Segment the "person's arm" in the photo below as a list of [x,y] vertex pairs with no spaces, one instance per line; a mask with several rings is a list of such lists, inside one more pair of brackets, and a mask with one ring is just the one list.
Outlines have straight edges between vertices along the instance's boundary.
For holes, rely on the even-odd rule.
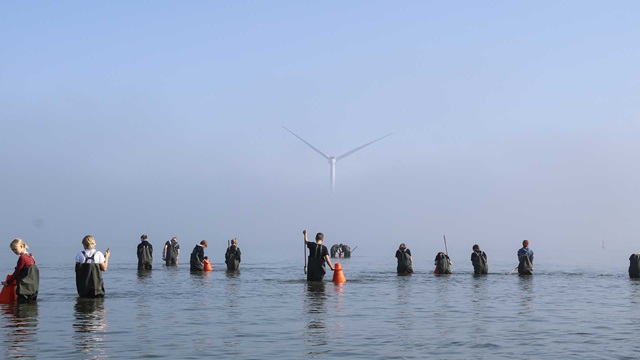
[[169,245],[165,244],[162,252],[162,258],[164,259],[166,258],[166,254],[168,246]]
[[106,271],[108,267],[108,262],[110,255],[110,248],[108,248],[105,252],[104,256],[105,258],[104,263],[103,261],[100,265],[100,269],[103,271]]
[[304,240],[305,246],[308,242],[307,230],[306,232],[306,230],[303,230]]
[[241,261],[241,252],[239,248],[237,246],[236,250],[237,258],[240,263]]
[[333,270],[334,270],[334,269],[329,256],[328,254],[325,254],[325,260],[329,266],[330,269]]
[[11,283],[17,279],[19,275],[22,271],[25,266],[26,268],[26,261],[22,255],[21,255],[18,260],[14,273],[12,274],[10,278],[5,281],[2,282],[2,285],[6,285]]

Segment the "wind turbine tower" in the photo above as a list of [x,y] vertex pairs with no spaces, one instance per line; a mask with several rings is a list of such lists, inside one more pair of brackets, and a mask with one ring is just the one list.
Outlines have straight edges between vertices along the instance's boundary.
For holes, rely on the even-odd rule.
[[391,133],[369,142],[345,153],[336,157],[327,155],[293,132],[285,127],[281,126],[286,130],[303,142],[326,159],[327,159],[330,166],[330,188],[332,196],[334,195],[335,191],[335,183],[336,165],[337,161],[342,159],[356,152],[361,149],[378,141],[391,135]]

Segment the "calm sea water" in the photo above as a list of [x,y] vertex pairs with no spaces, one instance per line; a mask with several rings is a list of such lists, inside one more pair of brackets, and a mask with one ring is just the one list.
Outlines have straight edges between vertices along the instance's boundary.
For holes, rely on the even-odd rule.
[[353,259],[341,259],[348,282],[335,286],[328,273],[324,283],[307,283],[304,279],[302,259],[279,259],[261,263],[242,263],[240,273],[227,273],[218,262],[211,273],[191,274],[186,263],[176,268],[164,268],[159,261],[153,271],[139,273],[133,264],[127,267],[112,265],[105,275],[106,298],[101,300],[79,300],[75,295],[73,264],[41,265],[40,301],[37,305],[1,306],[1,350],[4,358],[81,359],[137,359],[154,358],[199,359],[213,357],[225,359],[425,359],[518,359],[565,358],[588,359],[637,359],[640,352],[640,281],[630,280],[625,272],[576,271],[539,269],[534,276],[524,277],[506,274],[511,268],[490,264],[492,273],[486,276],[473,276],[469,264],[454,264],[452,275],[434,276],[428,264],[411,276],[396,276],[394,258],[358,257],[355,253]]

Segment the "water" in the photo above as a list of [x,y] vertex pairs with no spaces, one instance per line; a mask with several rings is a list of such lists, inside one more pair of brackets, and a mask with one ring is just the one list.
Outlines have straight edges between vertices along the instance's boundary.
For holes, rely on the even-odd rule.
[[640,328],[640,281],[631,280],[624,272],[540,270],[532,277],[505,274],[511,269],[490,264],[491,275],[477,277],[470,273],[470,264],[454,264],[452,275],[436,276],[428,272],[430,265],[410,276],[396,276],[394,258],[357,257],[341,260],[348,282],[339,286],[329,282],[309,284],[305,281],[301,259],[273,259],[258,263],[242,263],[240,274],[227,273],[218,262],[211,273],[190,274],[185,263],[176,268],[164,268],[159,262],[151,272],[137,273],[134,264],[123,266],[112,264],[104,276],[107,298],[100,300],[80,300],[75,296],[73,264],[41,264],[40,300],[36,306],[1,306],[1,350],[5,358],[84,359],[199,359],[211,357],[227,359],[425,359],[533,359],[556,358],[597,359],[636,359],[640,349],[637,339]]

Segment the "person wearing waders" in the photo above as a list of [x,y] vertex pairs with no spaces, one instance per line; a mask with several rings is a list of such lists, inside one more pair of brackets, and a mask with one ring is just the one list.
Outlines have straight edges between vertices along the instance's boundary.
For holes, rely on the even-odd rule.
[[472,249],[473,249],[471,256],[471,261],[474,268],[474,274],[488,274],[488,268],[487,257],[484,251],[480,250],[479,245],[475,244]]
[[522,245],[524,246],[518,250],[517,254],[519,263],[518,268],[518,273],[521,275],[533,275],[533,268],[534,252],[528,248],[529,244],[528,240],[523,240]]
[[202,240],[200,243],[195,246],[191,254],[190,261],[190,271],[204,271],[204,249],[208,246],[208,242],[206,240]]
[[348,245],[344,244],[342,244],[341,247],[344,259],[345,258],[350,258],[351,256],[351,249]]
[[137,248],[138,266],[138,270],[152,270],[153,254],[152,256],[153,250],[153,246],[148,242],[146,233],[141,236],[141,241]]
[[395,256],[397,259],[397,274],[408,274],[413,273],[412,260],[411,251],[407,247],[405,243],[401,243],[398,250],[396,252]]
[[16,292],[18,305],[19,304],[35,303],[37,299],[39,287],[39,270],[32,255],[27,252],[28,247],[22,239],[16,238],[10,244],[10,248],[15,254],[19,256],[14,272],[6,281],[2,281],[2,285],[7,285],[16,282]]
[[451,267],[452,263],[448,255],[442,252],[439,252],[436,256],[434,262],[435,267],[434,274],[451,274]]
[[309,250],[308,260],[307,281],[322,281],[326,272],[325,267],[325,263],[328,264],[330,269],[334,270],[333,266],[330,259],[327,247],[322,244],[324,236],[322,233],[317,233],[315,239],[316,243],[309,242],[308,239],[306,230],[303,231],[305,244]]
[[631,255],[629,259],[630,263],[629,268],[629,277],[632,278],[639,278],[640,276],[640,253],[635,253]]
[[88,235],[83,238],[82,243],[84,249],[76,255],[75,260],[76,284],[78,295],[84,298],[92,298],[103,297],[105,293],[103,282],[102,272],[107,270],[108,266],[108,262],[110,255],[110,251],[109,247],[103,254],[95,249],[96,244],[95,240],[92,236]]
[[162,256],[163,260],[165,260],[165,266],[173,266],[178,265],[178,258],[180,251],[180,247],[177,241],[177,237],[173,236],[171,240],[167,241],[164,246]]
[[227,270],[231,271],[235,271],[239,269],[239,267],[241,260],[241,251],[237,245],[237,241],[235,238],[231,240],[231,245],[227,249],[225,256],[225,262],[227,266]]

